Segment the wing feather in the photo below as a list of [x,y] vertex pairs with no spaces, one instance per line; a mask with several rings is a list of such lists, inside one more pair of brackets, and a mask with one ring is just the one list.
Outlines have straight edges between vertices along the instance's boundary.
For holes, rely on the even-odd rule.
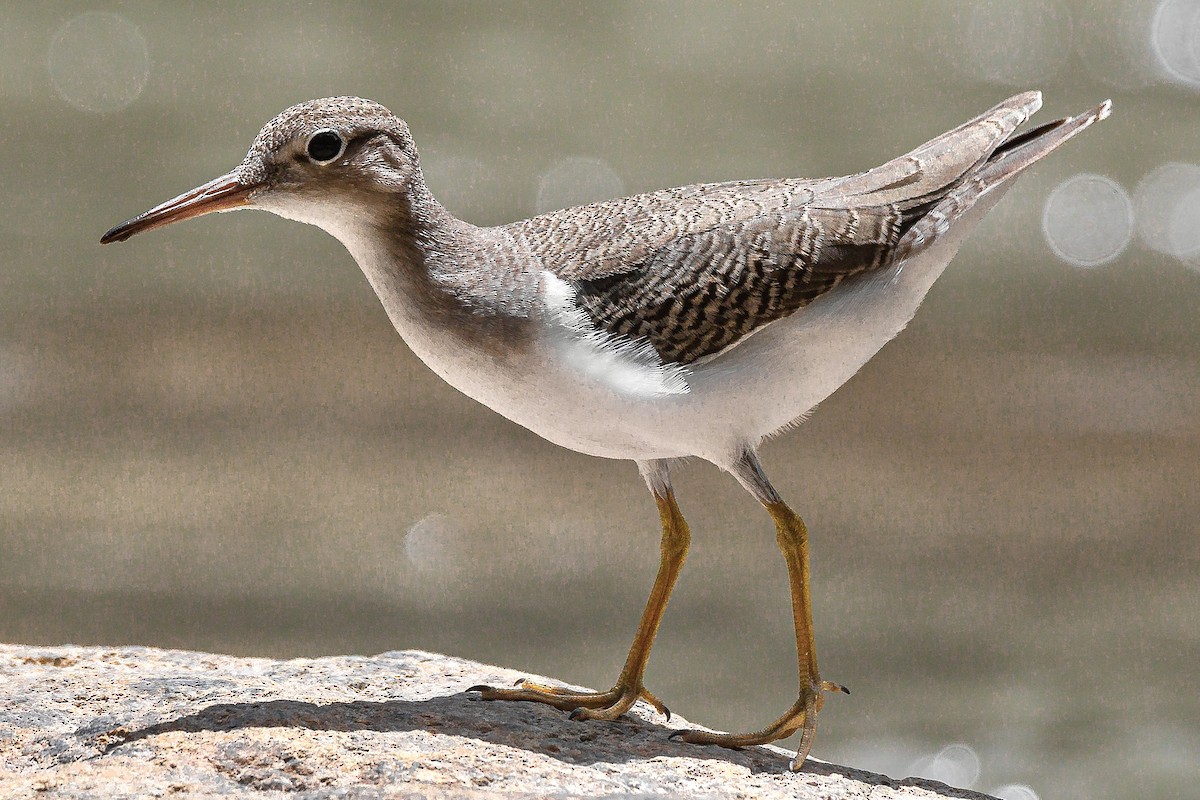
[[967,181],[1041,104],[1040,92],[1016,95],[974,119],[873,170],[845,177],[817,180],[763,180],[693,185],[553,212],[507,227],[553,275],[573,285],[577,305],[600,331],[649,342],[665,362],[687,364],[718,353],[767,324],[791,314],[854,276],[893,263],[899,242],[937,207]]

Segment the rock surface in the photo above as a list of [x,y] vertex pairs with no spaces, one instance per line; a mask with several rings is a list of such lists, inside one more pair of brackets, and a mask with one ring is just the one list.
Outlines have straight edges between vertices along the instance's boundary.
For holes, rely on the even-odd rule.
[[810,759],[802,773],[788,773],[789,752],[769,746],[735,752],[668,741],[669,728],[693,726],[677,716],[668,723],[642,705],[616,723],[572,722],[561,711],[530,703],[484,703],[464,689],[478,683],[508,684],[525,674],[421,651],[282,661],[141,648],[31,647],[0,644],[0,797],[154,797],[173,796],[504,798],[641,797],[802,798],[951,798],[982,800],[985,796],[918,779],[898,780]]

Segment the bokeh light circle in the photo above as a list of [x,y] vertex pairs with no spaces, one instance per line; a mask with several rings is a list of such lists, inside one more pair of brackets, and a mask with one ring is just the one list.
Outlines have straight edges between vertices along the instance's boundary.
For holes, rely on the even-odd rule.
[[1022,784],[1009,784],[1000,787],[990,793],[1000,800],[1039,800],[1038,794],[1029,786]]
[[1154,169],[1141,180],[1135,190],[1134,196],[1139,236],[1146,245],[1155,250],[1185,260],[1193,260],[1200,257],[1200,165],[1171,161]]
[[1151,46],[1164,77],[1170,82],[1200,90],[1200,0],[1164,0],[1156,9],[1150,25]]
[[1132,237],[1134,224],[1133,205],[1125,189],[1111,179],[1101,175],[1082,173],[1068,179],[1055,188],[1047,198],[1042,215],[1043,232],[1050,249],[1061,259],[1076,266],[1091,267],[1110,262],[1125,249]]
[[1200,186],[1193,189],[1181,198],[1174,208],[1167,225],[1168,240],[1175,256],[1181,260],[1194,264],[1200,256]]
[[51,42],[48,59],[49,75],[56,93],[72,106],[92,113],[107,113],[125,108],[141,94],[149,77],[150,63],[146,41],[137,26],[117,14],[106,12],[86,12],[69,20],[58,29]]
[[454,570],[462,551],[463,537],[461,527],[448,515],[441,513],[433,513],[418,521],[407,531],[404,541],[405,554],[411,564],[417,571],[425,573],[446,573]]
[[573,156],[558,161],[539,180],[536,204],[538,213],[605,200],[620,196],[624,193],[624,183],[609,164],[602,159],[588,156]]
[[967,744],[951,744],[946,746],[936,754],[919,759],[910,766],[910,773],[915,776],[942,782],[948,785],[963,788],[970,788],[978,781],[981,771],[981,764],[978,754]]

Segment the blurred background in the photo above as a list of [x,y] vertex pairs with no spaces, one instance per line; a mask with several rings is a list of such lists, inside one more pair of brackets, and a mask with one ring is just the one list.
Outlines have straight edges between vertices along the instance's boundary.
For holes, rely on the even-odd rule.
[[[310,656],[421,647],[605,688],[618,673],[657,565],[657,513],[632,464],[580,456],[544,442],[443,386],[401,343],[350,257],[325,233],[259,213],[210,217],[102,249],[96,240],[107,227],[235,166],[263,122],[291,103],[331,94],[358,94],[381,101],[410,122],[431,188],[452,211],[477,224],[498,224],[561,206],[672,185],[739,178],[844,174],[877,165],[1028,87],[1046,91],[1041,122],[1115,98],[1114,116],[1036,166],[993,212],[932,291],[911,326],[800,427],[764,447],[766,469],[811,527],[815,616],[823,674],[855,690],[827,703],[814,755],[899,776],[921,774],[1017,800],[1058,797],[1195,797],[1200,776],[1200,542],[1200,353],[1200,1],[821,3],[519,3],[289,4],[204,3],[203,12],[143,1],[0,6],[0,526],[0,640],[26,643],[141,644],[270,656]],[[740,731],[772,719],[795,698],[795,666],[786,580],[769,519],[729,477],[697,462],[675,476],[695,544],[650,662],[647,685],[680,714],[705,725]]]

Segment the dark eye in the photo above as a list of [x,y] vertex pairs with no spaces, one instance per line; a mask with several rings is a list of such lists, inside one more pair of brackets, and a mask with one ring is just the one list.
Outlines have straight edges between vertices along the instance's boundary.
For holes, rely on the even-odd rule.
[[331,162],[340,156],[345,148],[345,140],[335,131],[326,129],[315,132],[310,138],[307,145],[307,154],[314,161],[324,164]]

